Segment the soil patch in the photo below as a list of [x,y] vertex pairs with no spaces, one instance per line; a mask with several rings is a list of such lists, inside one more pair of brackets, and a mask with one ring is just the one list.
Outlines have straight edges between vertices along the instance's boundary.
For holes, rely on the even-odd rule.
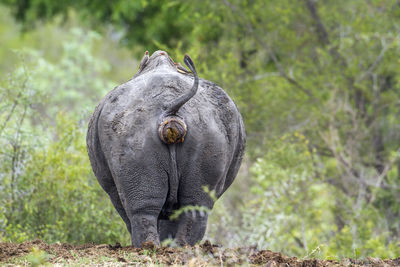
[[299,259],[295,257],[288,257],[280,253],[267,250],[258,250],[254,247],[230,249],[221,247],[217,245],[212,244],[208,241],[199,246],[178,248],[168,247],[155,248],[150,244],[143,247],[144,248],[123,247],[118,243],[114,245],[103,244],[99,245],[93,244],[76,245],[64,244],[47,244],[39,239],[18,244],[14,243],[0,243],[0,263],[15,263],[15,260],[31,253],[33,248],[39,249],[46,252],[49,256],[48,261],[51,263],[73,263],[85,259],[91,263],[98,265],[100,258],[103,264],[108,262],[114,266],[125,266],[141,264],[184,265],[191,266],[207,266],[218,265],[233,266],[242,264],[251,265],[260,265],[269,267],[292,266],[313,266],[317,267],[334,266],[400,266],[400,258],[388,260],[383,260],[374,258],[370,258],[363,260],[345,259],[339,262],[331,260],[307,259]]

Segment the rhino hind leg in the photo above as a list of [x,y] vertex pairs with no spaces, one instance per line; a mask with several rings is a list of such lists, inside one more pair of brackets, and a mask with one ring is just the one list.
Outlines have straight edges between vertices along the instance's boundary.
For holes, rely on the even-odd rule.
[[[114,206],[124,221],[130,233],[133,247],[141,247],[146,242],[151,242],[158,247],[160,244],[157,228],[157,220],[159,213],[158,206],[150,196],[150,200],[145,201],[134,198],[126,198],[123,206],[121,198],[128,195],[125,189],[127,188],[126,186],[121,188],[121,192],[119,193],[116,186],[111,187],[108,185],[107,187],[103,187],[108,194]],[[146,189],[142,187],[143,191],[136,195],[146,199]]]
[[114,186],[108,186],[106,191],[110,198],[112,203],[119,214],[125,223],[128,230],[131,235],[131,229],[132,229],[130,221],[123,206],[119,196],[117,188],[114,183]]
[[192,246],[202,239],[205,233],[208,219],[208,214],[203,212],[194,211],[192,212],[186,212],[181,215],[179,219],[178,228],[175,238],[177,244],[182,246],[188,244]]
[[122,157],[117,161],[115,161],[113,167],[117,170],[122,170],[117,172],[115,178],[120,182],[118,187],[120,197],[124,205],[126,213],[130,221],[131,227],[131,238],[133,247],[141,247],[144,243],[151,242],[156,246],[160,245],[159,236],[157,226],[157,221],[167,197],[168,189],[168,175],[162,168],[157,166],[158,159],[156,158],[160,152],[155,150],[155,155],[149,153],[145,154],[141,154],[137,153],[133,156]]
[[177,223],[180,221],[176,220],[160,219],[159,218],[158,225],[158,230],[160,238],[161,243],[162,242],[168,239],[175,239],[176,234],[178,229],[179,224]]
[[103,189],[109,196],[113,205],[125,223],[127,228],[130,233],[131,231],[131,225],[118,193],[118,191],[109,167],[108,163],[102,150],[97,129],[98,119],[102,109],[102,104],[99,104],[96,108],[94,113],[91,118],[88,126],[88,130],[86,139],[89,158],[92,166],[93,171],[99,183]]
[[176,240],[175,241],[177,245],[182,245],[188,244],[192,246],[202,239],[205,233],[207,224],[208,216],[206,213],[197,211],[182,213],[179,218],[174,220],[163,219],[159,220],[158,225],[158,230],[161,243],[162,242],[168,239]]
[[207,214],[197,212],[197,211],[183,213],[178,219],[174,220],[169,220],[165,219],[159,220],[158,228],[160,240],[162,242],[168,239],[174,240],[177,245],[183,246],[187,244],[192,246],[202,239],[205,233],[208,218]]
[[96,176],[99,183],[105,192],[108,194],[113,205],[124,222],[129,232],[131,233],[131,224],[126,212],[124,208],[118,192],[117,188],[110,171],[103,157],[98,156],[97,160],[102,160],[102,164],[97,164],[94,172]]
[[135,247],[142,247],[146,243],[152,242],[156,246],[160,246],[160,242],[158,233],[157,228],[157,215],[153,214],[135,214],[131,218],[131,224],[132,228],[131,232],[132,244]]

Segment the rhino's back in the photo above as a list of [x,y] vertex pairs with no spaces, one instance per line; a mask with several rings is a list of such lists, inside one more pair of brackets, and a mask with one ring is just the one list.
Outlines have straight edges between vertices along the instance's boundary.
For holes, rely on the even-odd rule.
[[[139,135],[144,138],[151,134],[157,136],[157,128],[165,107],[190,89],[193,83],[193,77],[176,73],[149,73],[135,78],[113,90],[109,95],[104,98],[104,105],[101,112],[100,122],[101,126],[100,129],[122,138],[132,137],[134,135]],[[234,103],[222,89],[211,82],[201,79],[198,90],[194,97],[182,106],[176,115],[184,119],[188,127],[188,133],[199,135],[217,135],[221,134],[229,144],[238,130],[238,123],[241,118],[239,113]]]

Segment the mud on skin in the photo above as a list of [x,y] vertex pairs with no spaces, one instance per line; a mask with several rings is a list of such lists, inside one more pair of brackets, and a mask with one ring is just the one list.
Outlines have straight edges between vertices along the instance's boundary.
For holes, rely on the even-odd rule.
[[152,242],[158,246],[165,238],[173,238],[178,245],[193,245],[202,239],[205,233],[208,215],[198,212],[187,214],[183,212],[177,220],[169,220],[169,215],[183,206],[203,206],[211,209],[215,203],[203,189],[203,185],[214,191],[219,198],[231,184],[236,176],[243,157],[245,146],[245,133],[242,118],[236,106],[224,90],[213,83],[198,77],[193,61],[186,54],[184,61],[189,70],[174,62],[165,51],[157,51],[150,56],[146,50],[138,71],[131,80],[117,87],[106,95],[96,108],[89,123],[87,138],[87,148],[93,170],[101,186],[107,193],[116,209],[124,221],[131,236],[133,246],[138,247],[145,242]]

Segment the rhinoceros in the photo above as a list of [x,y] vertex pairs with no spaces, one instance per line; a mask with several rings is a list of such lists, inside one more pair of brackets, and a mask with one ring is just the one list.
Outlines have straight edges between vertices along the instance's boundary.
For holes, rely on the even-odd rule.
[[95,109],[88,126],[87,139],[87,149],[94,174],[102,187],[107,193],[130,233],[133,246],[138,247],[151,242],[156,246],[160,246],[160,241],[171,238],[179,245],[193,245],[202,239],[205,233],[209,213],[194,209],[190,212],[181,212],[178,218],[172,220],[170,216],[184,207],[202,207],[212,209],[215,199],[209,192],[214,192],[216,198],[220,197],[232,183],[237,174],[243,157],[245,146],[245,131],[242,118],[235,104],[223,89],[209,81],[199,78],[193,62],[189,56],[185,54],[184,61],[190,71],[178,63],[174,62],[165,51],[156,51],[149,57],[147,50],[136,74],[127,82],[116,87],[103,98]]

